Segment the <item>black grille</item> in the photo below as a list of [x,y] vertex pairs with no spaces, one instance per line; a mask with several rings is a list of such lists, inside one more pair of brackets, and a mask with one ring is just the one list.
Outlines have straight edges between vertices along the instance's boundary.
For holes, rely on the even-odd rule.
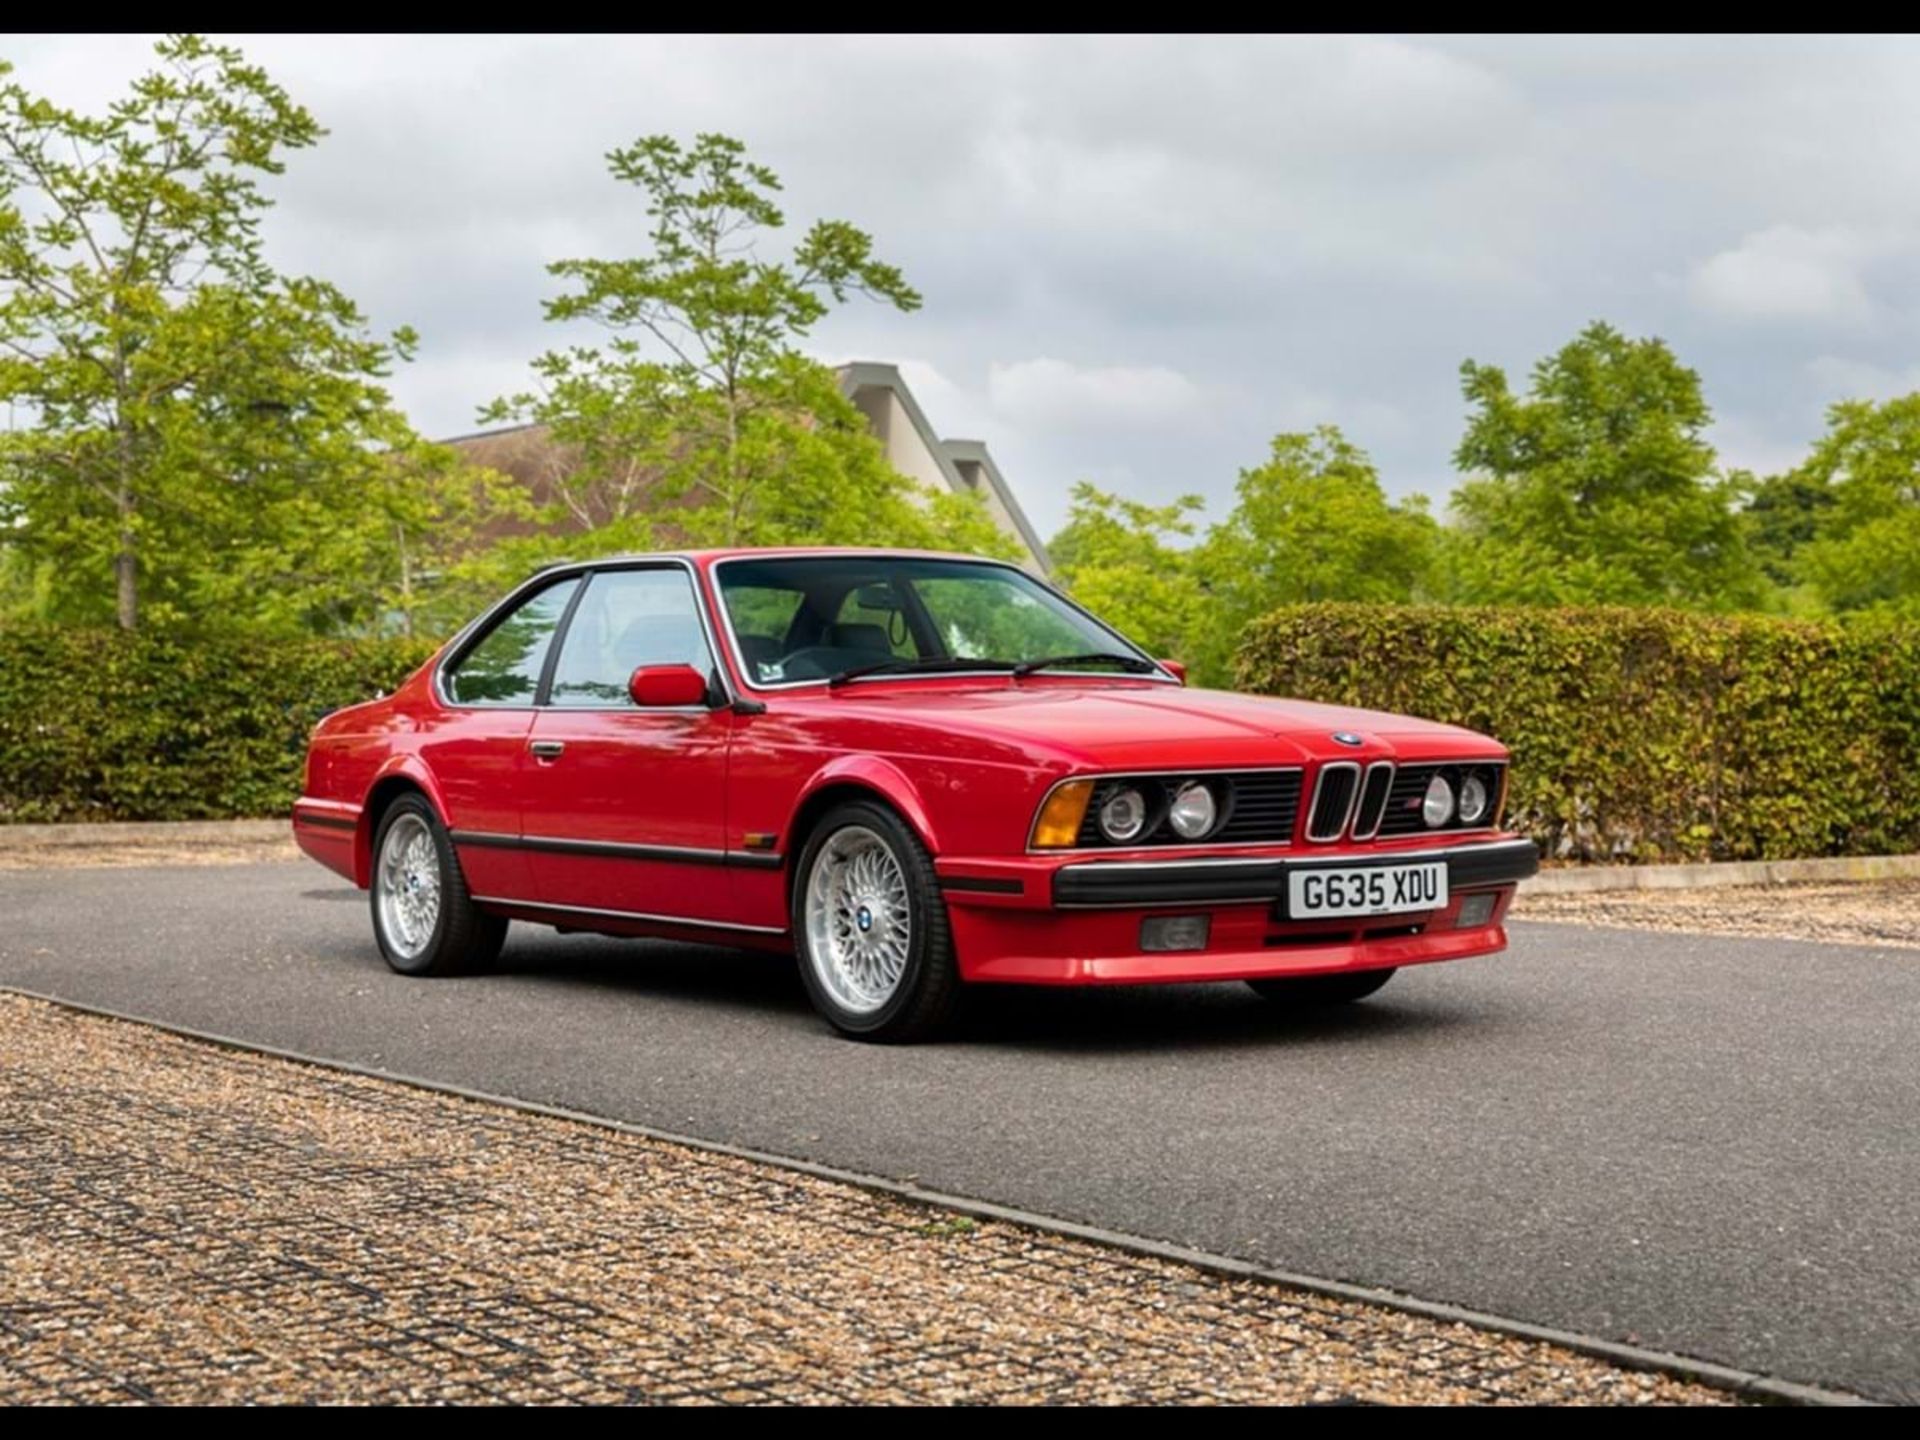
[[[1105,778],[1096,785],[1076,841],[1082,848],[1113,848],[1098,829],[1100,806],[1122,784],[1140,788],[1149,800],[1149,833],[1128,844],[1138,846],[1170,844],[1286,844],[1292,841],[1300,803],[1301,773],[1289,770]],[[1189,779],[1201,779],[1218,787],[1217,797],[1224,802],[1224,819],[1215,832],[1199,842],[1184,841],[1161,823],[1171,796]]]
[[1331,763],[1322,767],[1317,785],[1314,806],[1308,825],[1308,839],[1328,841],[1338,839],[1344,827],[1361,779],[1358,767],[1349,763]]
[[1379,827],[1387,801],[1394,773],[1391,764],[1380,763],[1369,767],[1353,825],[1353,833],[1356,838],[1371,838]]
[[[1402,766],[1395,775],[1379,832],[1382,837],[1488,828],[1494,823],[1505,767],[1499,764],[1419,764]],[[1429,829],[1421,816],[1422,801],[1429,784],[1436,773],[1447,778],[1457,798],[1464,777],[1477,771],[1488,786],[1490,797],[1489,813],[1469,825],[1463,825],[1456,817],[1445,826]]]

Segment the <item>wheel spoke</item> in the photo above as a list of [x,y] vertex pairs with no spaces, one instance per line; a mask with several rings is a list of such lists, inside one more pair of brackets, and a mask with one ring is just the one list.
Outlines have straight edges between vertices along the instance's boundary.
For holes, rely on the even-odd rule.
[[806,883],[805,921],[808,959],[818,979],[838,1003],[857,1013],[871,1013],[888,1003],[903,979],[911,949],[911,901],[903,869],[891,846],[877,832],[857,824],[836,832],[818,851]]
[[417,959],[430,945],[438,923],[441,901],[441,869],[438,849],[426,821],[416,813],[406,813],[397,818],[386,831],[376,872],[377,910],[383,936],[391,950],[405,960]]

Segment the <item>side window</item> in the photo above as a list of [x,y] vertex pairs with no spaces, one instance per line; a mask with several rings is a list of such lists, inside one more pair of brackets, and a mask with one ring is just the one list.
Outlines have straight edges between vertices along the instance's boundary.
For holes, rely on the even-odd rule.
[[531,706],[552,637],[579,582],[569,577],[537,593],[499,621],[443,678],[448,695],[458,705]]
[[707,675],[713,667],[689,575],[676,567],[599,572],[592,576],[564,637],[549,696],[549,704],[562,707],[629,706],[628,682],[633,671],[642,665],[687,664]]

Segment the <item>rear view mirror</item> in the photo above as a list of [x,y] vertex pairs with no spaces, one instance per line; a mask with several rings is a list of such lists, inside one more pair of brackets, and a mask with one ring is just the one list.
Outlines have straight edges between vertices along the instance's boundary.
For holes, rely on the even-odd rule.
[[889,583],[882,582],[858,587],[853,594],[853,600],[859,608],[870,611],[896,611],[903,608],[898,594]]
[[696,668],[685,664],[642,665],[633,671],[629,681],[628,692],[635,705],[646,708],[705,706],[708,702],[708,680]]

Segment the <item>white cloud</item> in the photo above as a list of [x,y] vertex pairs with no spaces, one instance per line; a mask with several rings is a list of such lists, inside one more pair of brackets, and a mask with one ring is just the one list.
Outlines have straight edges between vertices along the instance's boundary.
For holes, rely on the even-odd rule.
[[1038,427],[1091,428],[1110,425],[1137,426],[1161,425],[1186,419],[1200,408],[1202,392],[1194,382],[1175,369],[1160,365],[1082,367],[1050,356],[990,365],[987,391],[994,409],[1019,424]]
[[1716,449],[1722,469],[1726,471],[1743,470],[1762,476],[1784,473],[1805,461],[1810,434],[1784,436],[1764,417],[1722,413],[1710,429],[1709,439]]
[[1870,319],[1875,309],[1862,273],[1867,264],[1892,249],[1888,238],[1840,227],[1810,230],[1788,225],[1778,225],[1745,236],[1737,247],[1720,252],[1693,269],[1688,288],[1695,305],[1733,319],[1823,322],[1853,325]]
[[[1456,372],[1464,357],[1504,365],[1515,378],[1595,318],[1666,339],[1702,376],[1736,462],[1772,466],[1820,432],[1822,407],[1843,394],[1899,393],[1920,354],[1920,243],[1920,192],[1920,41],[1901,38],[1180,37],[263,36],[238,41],[331,130],[324,143],[290,157],[264,230],[275,263],[335,280],[383,327],[411,323],[423,336],[420,360],[394,377],[393,390],[429,434],[470,429],[476,405],[523,382],[528,358],[571,337],[540,320],[554,258],[641,252],[648,224],[641,195],[607,178],[603,153],[644,133],[734,133],[781,176],[791,219],[847,218],[926,296],[913,315],[863,301],[834,314],[811,337],[822,354],[900,363],[938,429],[986,440],[1043,532],[1059,522],[1073,480],[1088,476],[1151,500],[1201,490],[1218,510],[1274,432],[1332,420],[1371,452],[1390,490],[1445,489],[1464,416]],[[21,84],[97,111],[146,63],[146,37],[20,34],[0,43]]]
[[1807,363],[1805,372],[1821,400],[1867,399],[1881,401],[1920,392],[1920,365],[1890,367],[1832,355],[1822,355]]

